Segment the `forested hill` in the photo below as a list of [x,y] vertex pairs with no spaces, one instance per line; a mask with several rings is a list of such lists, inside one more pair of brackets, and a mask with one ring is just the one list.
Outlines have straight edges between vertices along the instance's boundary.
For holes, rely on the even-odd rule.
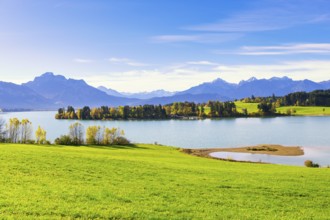
[[283,105],[286,106],[296,105],[299,106],[330,106],[330,89],[328,90],[317,90],[312,92],[306,93],[308,92],[297,92],[289,94],[283,97]]

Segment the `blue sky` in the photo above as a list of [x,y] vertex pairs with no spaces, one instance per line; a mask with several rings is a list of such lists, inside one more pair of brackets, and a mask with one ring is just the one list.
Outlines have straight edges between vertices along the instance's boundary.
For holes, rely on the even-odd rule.
[[330,80],[330,2],[326,0],[237,0],[233,1],[225,0],[108,0],[0,0],[0,80],[18,83],[26,82],[43,73],[48,71],[63,75],[69,78],[83,79],[93,86],[105,86],[121,91],[135,92],[162,89],[172,91],[183,90],[200,83],[220,78],[230,82],[235,82],[252,77],[263,78],[288,76],[294,79],[310,79],[316,81]]

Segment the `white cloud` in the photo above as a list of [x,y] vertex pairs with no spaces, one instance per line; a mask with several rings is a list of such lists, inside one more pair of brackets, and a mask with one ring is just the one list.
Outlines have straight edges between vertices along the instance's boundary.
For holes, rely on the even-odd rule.
[[207,61],[203,60],[205,61],[190,61],[186,63],[189,65],[202,65],[211,66],[215,66],[219,64],[213,62]]
[[184,42],[205,43],[218,43],[230,41],[235,40],[243,36],[242,34],[232,33],[224,33],[222,34],[202,34],[196,35],[196,34],[176,35],[165,35],[155,36],[151,38],[152,41],[156,43],[171,43]]
[[277,55],[298,54],[329,54],[330,52],[330,43],[310,43],[308,44],[291,44],[276,46],[245,46],[240,49],[241,50],[237,52],[237,54],[244,55]]
[[260,65],[256,64],[252,65],[221,65],[216,67],[215,70],[218,70],[224,78],[232,82],[237,82],[243,79],[246,79],[254,76],[258,78],[269,78],[275,76],[280,77],[287,76],[297,80],[308,79],[315,81],[321,81],[330,79],[330,60],[304,60],[300,61],[289,61],[277,63],[276,64]]
[[147,64],[139,62],[126,58],[122,58],[112,57],[113,58],[109,58],[108,61],[112,63],[121,64],[130,66],[139,67],[149,66],[149,64]]
[[[303,60],[301,61],[290,61],[277,63],[273,63],[261,65],[257,64],[245,65],[229,65],[225,64],[221,65],[201,65],[197,67],[194,63],[189,62],[179,65],[175,65],[159,69],[134,70],[123,72],[111,72],[98,75],[91,75],[85,78],[88,82],[96,86],[102,85],[108,87],[121,91],[129,92],[148,91],[163,89],[170,91],[178,91],[186,89],[204,82],[208,82],[217,78],[221,78],[229,82],[237,82],[252,77],[263,78],[280,77],[287,76],[296,80],[309,79],[315,81],[330,80],[330,60]],[[204,63],[213,63],[209,61],[201,61]]]
[[191,26],[184,29],[196,31],[219,32],[256,32],[265,31],[278,30],[306,24],[311,24],[323,22],[328,22],[330,18],[328,10],[328,2],[324,1],[317,1],[319,2],[301,0],[294,3],[289,1],[284,1],[262,6],[256,7],[253,9],[239,12],[219,21],[211,23]]
[[75,61],[73,62],[82,63],[92,63],[93,61],[94,60],[86,59],[77,58],[73,60]]

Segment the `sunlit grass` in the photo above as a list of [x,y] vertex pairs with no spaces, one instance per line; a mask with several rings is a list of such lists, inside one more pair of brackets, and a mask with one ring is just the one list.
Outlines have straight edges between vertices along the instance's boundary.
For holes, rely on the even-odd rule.
[[235,103],[237,111],[242,113],[243,112],[242,109],[247,109],[248,113],[254,113],[258,112],[258,107],[257,107],[259,103],[247,103],[240,101],[236,101]]
[[330,115],[330,107],[309,106],[306,107],[302,106],[301,106],[287,106],[283,107],[277,108],[277,112],[286,113],[287,113],[288,110],[290,110],[292,115],[316,115],[314,116],[321,115]]
[[104,219],[327,219],[330,215],[330,206],[329,202],[330,192],[330,168],[315,169],[311,168],[226,162],[187,155],[173,148],[141,144],[136,146],[116,147],[67,147],[0,144],[0,151],[0,191],[0,218],[31,219],[41,218],[46,219],[69,219],[74,218],[91,219],[95,218]]

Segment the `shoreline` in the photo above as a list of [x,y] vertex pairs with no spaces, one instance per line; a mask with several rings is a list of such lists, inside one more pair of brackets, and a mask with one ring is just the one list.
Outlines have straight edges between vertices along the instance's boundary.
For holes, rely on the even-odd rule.
[[182,152],[192,155],[202,157],[216,159],[220,159],[215,157],[210,156],[211,153],[220,152],[246,153],[259,154],[263,154],[279,156],[299,156],[304,155],[304,152],[302,148],[298,146],[287,146],[268,144],[260,144],[262,145],[249,146],[245,147],[233,148],[217,148],[195,149],[181,149]]

